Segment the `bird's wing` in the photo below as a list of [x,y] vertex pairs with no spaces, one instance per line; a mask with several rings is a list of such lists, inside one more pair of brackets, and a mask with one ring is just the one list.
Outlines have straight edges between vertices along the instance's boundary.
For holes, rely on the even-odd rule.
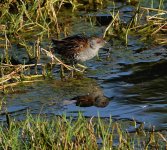
[[68,37],[64,39],[60,40],[58,40],[52,39],[52,43],[53,42],[55,46],[55,50],[60,54],[64,53],[64,51],[66,51],[65,53],[68,55],[73,55],[80,52],[81,51],[82,51],[89,46],[88,38],[84,37],[86,36],[77,35],[73,35],[75,36]]

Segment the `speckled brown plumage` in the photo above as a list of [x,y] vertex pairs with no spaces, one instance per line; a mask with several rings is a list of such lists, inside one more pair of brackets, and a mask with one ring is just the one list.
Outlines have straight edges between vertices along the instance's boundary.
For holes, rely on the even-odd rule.
[[67,59],[73,62],[84,61],[88,60],[94,57],[98,53],[99,49],[100,48],[104,45],[105,41],[101,38],[95,37],[91,37],[91,38],[81,35],[73,35],[75,36],[68,37],[61,40],[57,40],[53,39],[52,41],[55,47],[54,48],[56,53],[60,54],[63,58]]

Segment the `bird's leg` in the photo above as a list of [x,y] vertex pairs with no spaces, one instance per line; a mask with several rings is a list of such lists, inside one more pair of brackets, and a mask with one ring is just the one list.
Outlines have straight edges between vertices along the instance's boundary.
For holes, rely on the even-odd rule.
[[60,75],[61,79],[64,79],[65,77],[64,70],[64,66],[62,65],[60,65],[61,69],[60,67]]
[[74,76],[74,72],[76,67],[75,66],[76,63],[74,59],[72,62],[72,66],[73,68],[71,72],[72,79]]
[[74,77],[75,65],[75,61],[73,59],[71,62],[73,68],[72,68],[70,73],[69,76],[71,76],[73,78]]
[[97,61],[101,61],[101,57],[100,59],[98,52],[96,56],[97,56]]
[[72,78],[74,77],[75,66],[73,65],[71,66],[73,67],[70,73]]

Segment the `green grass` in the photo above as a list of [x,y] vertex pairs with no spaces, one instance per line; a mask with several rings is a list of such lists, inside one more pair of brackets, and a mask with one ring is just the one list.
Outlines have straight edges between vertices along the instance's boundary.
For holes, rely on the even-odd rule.
[[[75,150],[84,149],[119,149],[165,149],[167,145],[167,132],[160,133],[153,130],[149,132],[144,131],[142,128],[138,128],[134,133],[128,133],[123,126],[124,126],[125,120],[123,123],[113,122],[111,118],[110,119],[90,118],[86,118],[81,114],[79,112],[77,119],[73,117],[66,117],[65,115],[61,116],[53,117],[47,119],[44,115],[32,116],[29,113],[24,121],[15,121],[9,117],[8,124],[3,123],[0,127],[0,149],[53,149],[64,149],[62,150],[71,149],[77,149]],[[135,122],[130,124],[135,128]]]

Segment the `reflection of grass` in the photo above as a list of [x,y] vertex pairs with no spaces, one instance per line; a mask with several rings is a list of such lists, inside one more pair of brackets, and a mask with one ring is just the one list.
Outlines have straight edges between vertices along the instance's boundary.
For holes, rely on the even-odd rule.
[[123,124],[116,122],[113,123],[111,119],[105,120],[98,118],[85,118],[82,114],[78,114],[77,119],[72,117],[69,118],[64,115],[61,117],[56,117],[48,119],[40,115],[36,117],[32,117],[31,115],[27,115],[27,118],[23,121],[18,122],[11,119],[9,115],[7,115],[7,126],[0,126],[0,148],[3,149],[65,149],[63,150],[70,149],[115,149],[113,148],[120,149],[165,149],[165,145],[167,144],[165,132],[156,132],[153,130],[149,132],[144,131],[142,125],[136,128],[136,122],[129,123],[128,127],[129,126],[134,127],[134,133],[130,133],[127,131],[125,131]]
[[51,85],[54,90],[58,95],[59,96],[63,97],[63,99],[70,99],[76,96],[81,95],[87,95],[88,93],[91,94],[95,92],[100,92],[98,93],[102,92],[100,88],[97,84],[95,80],[88,78],[81,77],[83,78],[81,79],[68,79],[66,83],[66,80],[65,82],[59,81],[61,80],[54,81],[52,85]]

